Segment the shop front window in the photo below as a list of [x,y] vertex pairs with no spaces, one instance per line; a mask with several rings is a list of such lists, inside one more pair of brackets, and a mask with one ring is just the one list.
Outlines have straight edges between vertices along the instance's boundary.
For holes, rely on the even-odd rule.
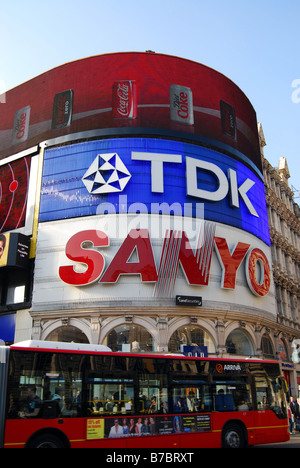
[[226,341],[226,345],[227,353],[235,355],[243,355],[250,356],[254,355],[254,349],[251,341],[247,334],[242,330],[237,329],[230,333]]
[[198,326],[188,325],[179,328],[171,337],[169,343],[169,351],[174,353],[183,351],[183,346],[203,346],[207,347],[207,353],[215,353],[215,348],[212,340],[208,333]]
[[268,335],[263,335],[261,343],[262,352],[265,358],[274,358],[274,354],[273,347],[271,340]]
[[56,329],[50,333],[46,339],[46,341],[63,342],[86,343],[88,344],[89,342],[85,334],[79,329],[75,327],[71,326],[64,326]]
[[283,361],[287,361],[290,360],[290,359],[287,347],[285,343],[281,338],[279,341],[278,349],[280,357]]
[[110,332],[105,339],[103,344],[107,345],[112,351],[117,352],[150,352],[154,351],[154,344],[152,335],[143,327],[134,324],[128,325],[123,324],[117,327]]

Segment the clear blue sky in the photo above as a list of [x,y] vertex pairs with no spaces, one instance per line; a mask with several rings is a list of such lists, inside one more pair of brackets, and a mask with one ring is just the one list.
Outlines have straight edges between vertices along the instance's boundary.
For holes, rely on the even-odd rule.
[[152,0],[148,2],[138,0],[0,0],[0,92],[11,88],[41,73],[66,62],[98,54],[122,51],[144,51],[150,49],[156,52],[179,56],[202,63],[215,69],[229,77],[241,88],[251,101],[257,113],[257,118],[262,124],[266,140],[265,157],[276,167],[280,156],[286,156],[291,175],[290,182],[296,189],[300,189],[300,14],[300,0]]

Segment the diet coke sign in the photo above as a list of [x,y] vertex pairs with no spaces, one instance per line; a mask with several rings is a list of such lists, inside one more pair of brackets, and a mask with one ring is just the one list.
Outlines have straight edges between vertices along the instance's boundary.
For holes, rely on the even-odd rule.
[[113,97],[112,101],[113,115],[114,118],[130,118],[134,119],[137,115],[136,94],[136,85],[135,81],[127,80],[123,80],[119,81],[116,81],[113,86]]
[[186,124],[192,125],[194,124],[193,103],[192,92],[190,88],[183,86],[172,84],[170,87],[170,117],[173,121]]
[[12,143],[13,145],[26,141],[28,137],[29,124],[31,107],[29,105],[25,107],[16,111],[14,119],[13,130],[13,136]]

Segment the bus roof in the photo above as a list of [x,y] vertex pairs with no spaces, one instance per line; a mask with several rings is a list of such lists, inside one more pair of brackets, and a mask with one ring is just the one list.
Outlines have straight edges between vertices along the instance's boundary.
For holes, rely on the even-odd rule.
[[147,352],[143,353],[121,352],[113,352],[108,346],[96,344],[71,343],[33,340],[28,340],[26,341],[16,343],[10,346],[11,349],[22,350],[20,349],[29,350],[54,351],[81,353],[108,353],[115,356],[135,357],[133,356],[157,358],[189,359],[219,361],[235,361],[262,362],[266,363],[266,362],[278,364],[278,361],[270,359],[262,359],[254,356],[242,357],[228,357],[224,358],[216,356],[210,357],[203,357],[187,356],[183,354],[166,352],[167,353],[155,353]]
[[65,342],[39,341],[40,340],[29,340],[16,343],[10,346],[12,349],[19,348],[34,349],[38,349],[49,350],[47,349],[56,350],[76,351],[93,352],[111,352],[110,348],[104,345],[92,344],[75,343],[73,342],[69,343]]

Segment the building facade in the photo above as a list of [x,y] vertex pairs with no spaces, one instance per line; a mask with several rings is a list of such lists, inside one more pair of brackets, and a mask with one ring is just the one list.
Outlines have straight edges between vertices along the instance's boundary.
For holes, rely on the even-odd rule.
[[[300,370],[298,363],[297,343],[300,326],[299,320],[300,306],[299,296],[300,292],[300,215],[299,206],[294,200],[294,194],[289,185],[290,174],[286,158],[281,157],[277,168],[273,167],[264,156],[263,148],[266,144],[261,124],[258,124],[264,170],[264,174],[270,231],[272,255],[272,268],[276,294],[278,332],[274,332],[283,338],[275,349],[281,359],[294,396],[299,396]],[[287,345],[282,355],[282,340]]]
[[[298,286],[295,258],[299,269],[299,253],[291,240],[277,255],[289,255],[285,270],[276,270],[280,263],[272,265],[274,249],[282,238],[269,227],[268,216],[275,216],[271,211],[271,190],[266,192],[263,171],[268,185],[271,178],[261,154],[262,130],[258,133],[255,113],[250,102],[237,86],[218,72],[191,61],[153,53],[123,53],[92,57],[58,67],[8,92],[6,99],[6,113],[1,113],[0,130],[1,206],[0,228],[6,240],[16,232],[30,240],[30,249],[26,266],[4,261],[1,267],[1,316],[3,323],[1,339],[6,342],[17,341],[32,339],[87,342],[105,344],[117,351],[168,352],[195,352],[213,356],[255,356],[281,359],[285,372],[296,373],[291,354],[291,342],[300,335],[298,327]],[[285,231],[299,242],[299,219],[293,213],[290,189],[285,188],[285,203],[289,203],[289,228],[284,224]],[[276,183],[283,185],[284,167],[276,177]],[[283,277],[288,284],[287,289],[282,286]]]

